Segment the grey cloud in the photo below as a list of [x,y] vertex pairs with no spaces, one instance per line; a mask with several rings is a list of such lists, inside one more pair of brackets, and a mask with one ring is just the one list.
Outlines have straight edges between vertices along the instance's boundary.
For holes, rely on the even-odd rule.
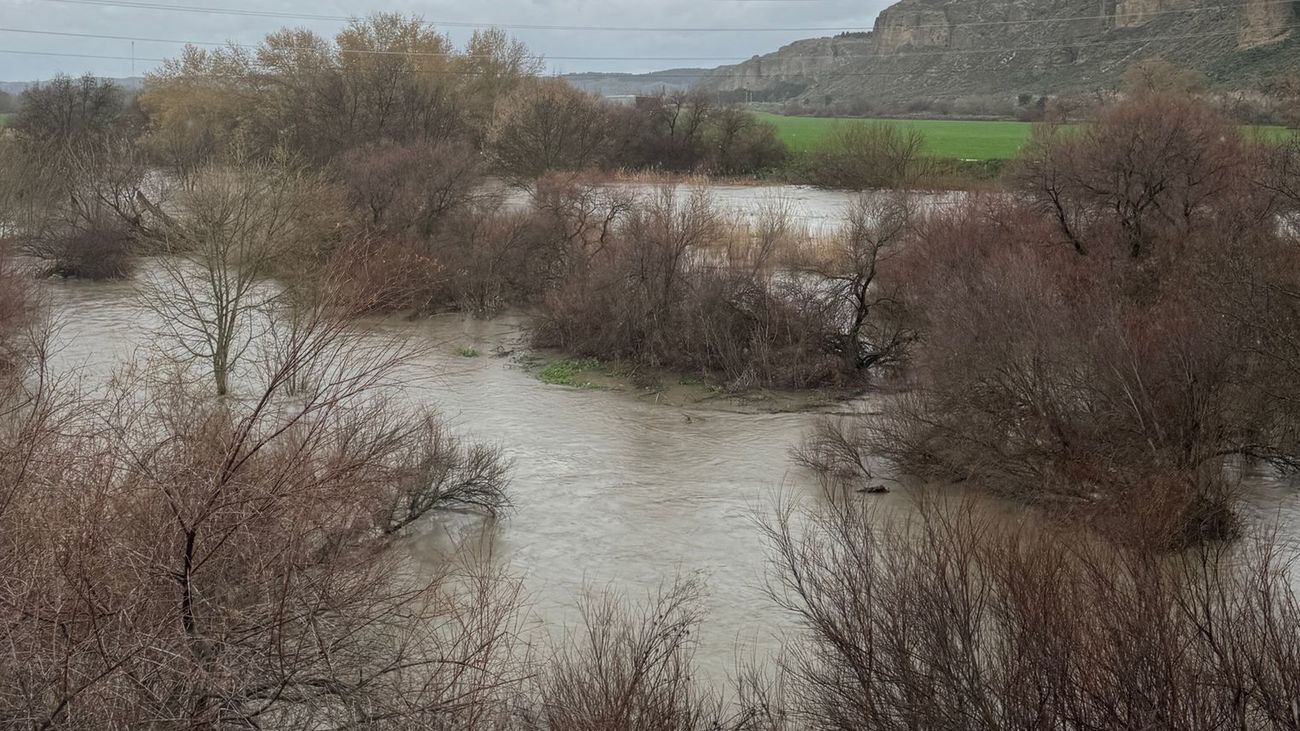
[[[675,0],[638,2],[634,0],[508,0],[492,2],[423,2],[388,0],[381,9],[336,1],[281,0],[271,3],[248,0],[162,0],[168,4],[256,9],[260,11],[349,16],[380,9],[417,14],[429,21],[662,28],[868,28],[877,13],[889,3],[882,0]],[[557,73],[600,70],[636,72],[683,66],[709,67],[770,51],[796,39],[830,33],[787,30],[768,32],[733,30],[728,32],[516,30],[510,32],[543,56],[632,57],[643,60],[549,60],[548,70]],[[165,11],[152,9],[84,6],[49,0],[0,0],[0,27],[214,42],[255,43],[268,32],[283,26],[301,26],[329,36],[341,26],[340,22]],[[46,36],[0,31],[0,49],[25,53],[0,53],[0,80],[39,80],[61,72],[75,74],[87,71],[106,76],[140,75],[157,64],[153,59],[175,56],[182,46],[176,43],[134,42],[130,41]],[[470,28],[445,28],[459,44],[469,37]],[[122,57],[118,59],[41,55],[58,53]],[[693,57],[698,60],[647,60],[666,57]]]

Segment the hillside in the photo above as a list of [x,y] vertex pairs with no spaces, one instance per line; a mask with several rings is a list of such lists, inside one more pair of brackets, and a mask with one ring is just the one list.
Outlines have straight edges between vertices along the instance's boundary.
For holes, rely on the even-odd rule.
[[685,68],[645,73],[592,72],[566,74],[561,77],[570,84],[582,90],[610,96],[654,94],[663,91],[670,92],[689,88],[711,72],[707,69]]
[[1216,86],[1240,89],[1281,69],[1300,65],[1300,0],[1252,0],[1225,4],[1218,0],[1024,0],[902,0],[879,14],[871,32],[799,41],[764,56],[716,69],[701,80],[699,87],[753,102],[797,99],[818,105],[860,99],[897,104],[915,99],[949,99],[985,95],[1011,99],[1021,94],[1050,95],[1111,87],[1127,67],[1137,60],[1158,57],[1205,74]]

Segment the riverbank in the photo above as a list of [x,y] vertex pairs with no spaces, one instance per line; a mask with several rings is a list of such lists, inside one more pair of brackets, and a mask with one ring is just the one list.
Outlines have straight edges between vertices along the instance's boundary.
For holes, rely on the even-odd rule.
[[[629,170],[595,171],[583,174],[586,179],[611,184],[642,185],[699,185],[760,188],[792,186],[807,187],[834,193],[876,192],[818,186],[809,183],[806,167],[811,164],[807,151],[793,152],[790,158],[780,167],[768,170],[759,175],[739,176],[707,175],[692,173],[679,173],[651,170],[633,171]],[[1000,185],[999,180],[1007,161],[1002,159],[978,160],[964,160],[952,158],[935,158],[929,160],[930,170],[912,187],[919,192],[971,192],[997,189]]]
[[593,358],[574,358],[560,351],[542,349],[525,351],[511,355],[511,363],[536,376],[542,383],[558,387],[619,392],[656,405],[756,414],[795,413],[839,413],[865,393],[865,388],[839,388],[786,389],[756,388],[731,390],[708,376],[645,366],[621,361],[604,361]]

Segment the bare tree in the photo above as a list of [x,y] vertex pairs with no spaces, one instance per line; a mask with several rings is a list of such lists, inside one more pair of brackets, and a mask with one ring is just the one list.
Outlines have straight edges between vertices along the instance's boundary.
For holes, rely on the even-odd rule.
[[905,188],[917,186],[930,171],[928,158],[924,154],[925,137],[916,129],[886,122],[867,122],[857,121],[837,125],[831,135],[811,154],[806,174],[813,185],[856,190],[883,188]]
[[25,252],[50,264],[47,273],[98,279],[123,276],[129,272],[138,241],[154,232],[167,217],[159,205],[163,192],[157,176],[151,176],[137,143],[140,124],[124,103],[122,92],[110,83],[86,76],[76,81],[63,77],[27,91],[24,109],[15,122],[16,133],[0,159],[0,219]]
[[498,450],[483,444],[464,444],[435,415],[428,415],[411,444],[411,451],[402,461],[412,467],[394,495],[395,500],[390,517],[382,527],[386,533],[396,532],[434,511],[459,510],[472,510],[495,516],[510,506],[505,487],[508,483],[509,465]]
[[[1096,123],[1078,134],[1039,132],[1014,169],[1012,177],[1041,209],[1051,213],[1059,225],[1063,237],[1080,255],[1096,251],[1095,238],[1104,240],[1123,239],[1123,248],[1136,259],[1163,245],[1175,246],[1198,226],[1210,224],[1205,218],[1214,207],[1206,203],[1231,196],[1248,160],[1240,137],[1220,113],[1189,96],[1166,92],[1105,108]],[[1243,210],[1243,225],[1254,225],[1261,212]]]
[[693,633],[700,622],[701,585],[694,579],[680,579],[649,596],[639,608],[629,609],[612,594],[590,596],[582,606],[583,626],[548,663],[539,681],[537,704],[526,713],[526,728],[584,731],[623,729],[630,731],[698,731],[721,728],[721,707],[710,694],[700,689],[692,676]]
[[254,728],[464,727],[501,717],[516,684],[517,584],[494,572],[454,563],[417,571],[384,538],[394,503],[410,490],[408,479],[431,470],[421,444],[428,436],[424,419],[404,412],[384,393],[407,349],[400,342],[357,333],[333,308],[321,306],[289,331],[267,360],[263,386],[243,402],[214,398],[149,370],[123,374],[99,396],[70,394],[46,380],[23,409],[0,420],[0,640],[0,715],[21,727],[69,729],[169,725]]
[[707,134],[707,140],[710,150],[709,166],[714,173],[725,175],[751,174],[775,167],[786,159],[788,151],[777,135],[774,126],[755,117],[749,110],[734,105],[718,106],[710,116]]
[[[855,499],[828,499],[802,510],[787,502],[764,525],[772,551],[771,597],[801,623],[782,666],[784,691],[778,697],[793,729],[892,729],[1115,728],[1149,724],[1187,728],[1293,728],[1300,719],[1286,689],[1300,678],[1295,652],[1300,634],[1300,602],[1285,576],[1292,554],[1266,539],[1234,557],[1224,544],[1206,545],[1177,560],[1152,547],[1115,544],[1072,530],[1012,523],[965,502],[923,495],[911,518],[898,517],[876,503]],[[779,729],[782,717],[758,706],[754,728]]]
[[534,80],[522,86],[511,99],[501,104],[487,142],[497,167],[512,179],[523,180],[535,178],[548,171],[583,170],[603,161],[611,134],[605,109],[600,99],[579,90],[560,80]]
[[834,349],[850,360],[858,370],[899,363],[912,334],[897,316],[903,302],[896,291],[897,283],[882,283],[881,270],[905,241],[915,215],[915,202],[905,194],[861,195],[849,208],[845,227],[828,241],[828,249],[815,253],[815,261],[804,265],[804,271],[823,280],[833,321],[842,324]]
[[228,394],[231,376],[257,333],[259,322],[280,294],[268,280],[274,261],[295,243],[295,185],[299,182],[293,173],[263,165],[252,165],[238,169],[210,169],[183,198],[184,213],[162,232],[157,271],[144,282],[141,291],[144,303],[155,313],[172,349],[188,358],[203,361],[211,372],[218,396]]

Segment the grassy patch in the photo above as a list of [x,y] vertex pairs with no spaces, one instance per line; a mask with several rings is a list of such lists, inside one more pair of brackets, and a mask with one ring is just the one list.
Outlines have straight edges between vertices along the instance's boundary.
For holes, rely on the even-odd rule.
[[[917,129],[925,136],[926,152],[936,157],[960,160],[993,161],[1014,158],[1029,140],[1034,126],[1030,122],[1007,121],[927,120],[864,120],[881,122]],[[766,113],[755,113],[758,117],[775,125],[782,140],[795,152],[813,150],[837,125],[860,121],[846,118],[825,118],[785,116]],[[1290,134],[1285,128],[1264,126],[1242,126],[1243,132],[1248,135],[1262,135],[1268,138],[1284,139]]]
[[6,126],[15,115],[11,113],[0,113],[0,127]]
[[[926,152],[937,157],[976,160],[995,160],[1013,158],[1029,139],[1033,124],[1022,122],[946,120],[865,120],[882,122],[920,131],[926,138]],[[756,113],[760,118],[774,124],[782,140],[795,152],[814,149],[837,125],[860,121],[840,118],[791,117],[764,113]]]
[[479,351],[471,347],[462,347],[457,350],[458,355],[465,358],[475,358],[481,355]]
[[585,359],[564,359],[552,361],[539,373],[539,380],[545,383],[553,385],[576,386],[590,386],[591,384],[580,379],[581,374],[597,370],[601,367],[601,361],[593,358]]

